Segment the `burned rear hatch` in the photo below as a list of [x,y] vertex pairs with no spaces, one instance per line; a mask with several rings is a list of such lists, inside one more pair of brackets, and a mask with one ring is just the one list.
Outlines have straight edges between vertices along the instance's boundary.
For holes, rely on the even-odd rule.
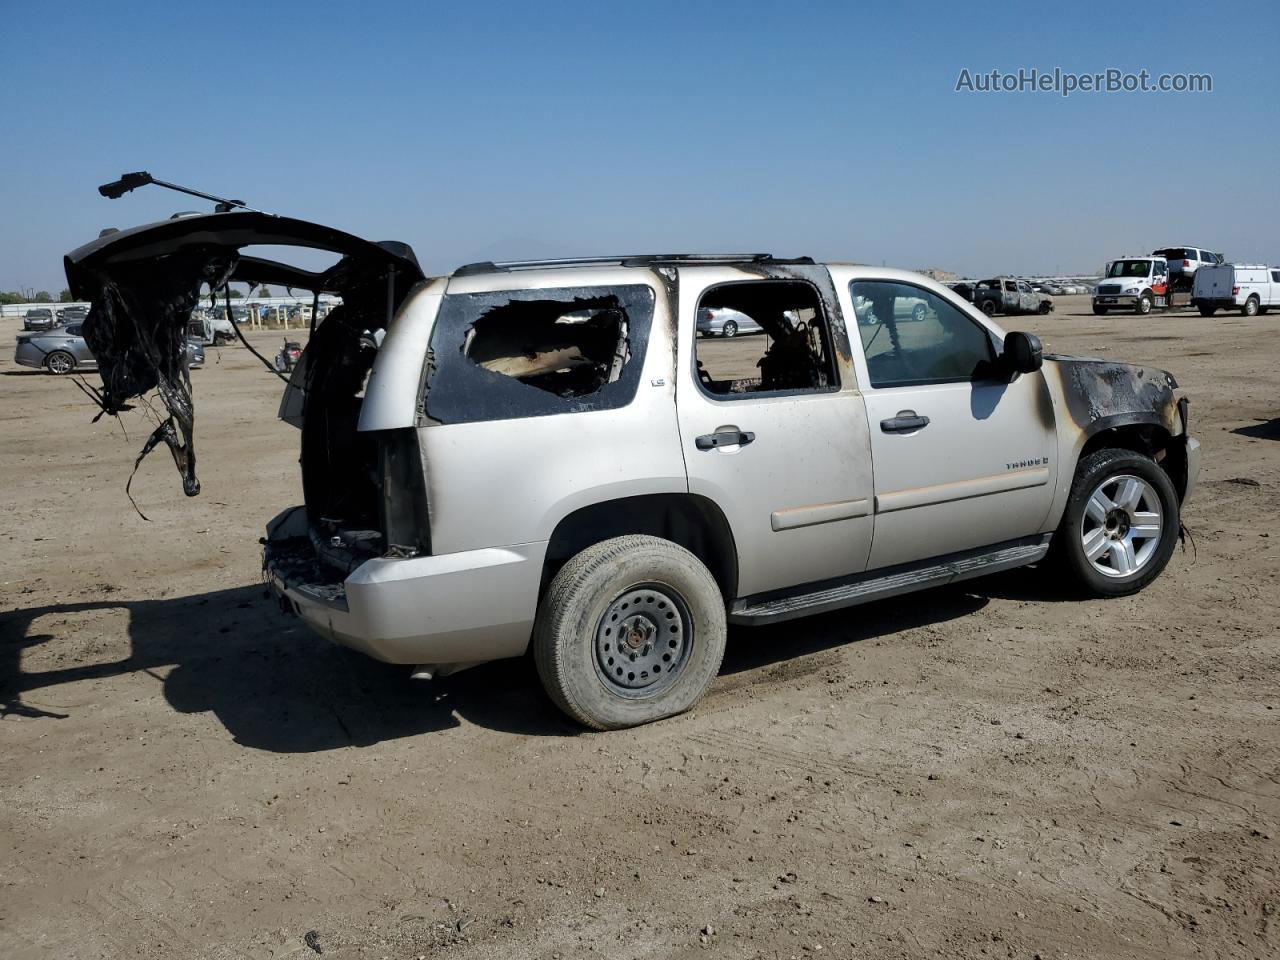
[[[127,408],[127,403],[155,389],[167,413],[143,446],[138,462],[163,441],[172,453],[188,497],[199,493],[194,442],[194,406],[186,358],[186,331],[203,285],[215,291],[234,281],[338,294],[349,309],[335,326],[362,324],[375,316],[383,326],[410,289],[424,278],[410,247],[396,242],[375,243],[320,224],[257,212],[239,211],[182,217],[105,234],[66,255],[63,262],[73,296],[93,302],[82,332],[97,360],[102,383],[96,398],[105,413],[113,415]],[[339,261],[322,272],[310,272],[291,265],[241,254],[243,247],[288,246],[339,253]],[[357,343],[361,331],[338,339]]]

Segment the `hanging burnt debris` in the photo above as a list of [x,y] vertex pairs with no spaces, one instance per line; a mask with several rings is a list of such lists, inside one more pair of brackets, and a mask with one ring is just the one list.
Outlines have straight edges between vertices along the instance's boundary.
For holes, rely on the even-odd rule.
[[123,264],[99,279],[99,290],[83,326],[83,335],[96,360],[103,383],[97,398],[104,414],[115,415],[127,408],[127,402],[155,390],[168,414],[147,439],[133,469],[162,441],[171,452],[187,496],[196,496],[200,490],[194,448],[194,411],[185,335],[202,283],[216,289],[224,284],[236,265],[235,257],[177,254],[157,259]]
[[[424,279],[411,248],[398,242],[375,243],[317,224],[249,210],[182,217],[120,231],[107,232],[63,258],[72,295],[93,303],[84,325],[84,336],[97,361],[102,388],[89,391],[104,414],[116,415],[129,408],[129,403],[153,392],[165,411],[142,448],[133,470],[162,442],[170,450],[187,496],[199,494],[194,437],[195,409],[186,351],[187,328],[202,287],[221,291],[231,282],[274,285],[342,296],[351,319],[375,326],[384,325],[411,288]],[[316,272],[240,253],[247,246],[292,246],[339,253],[342,258],[326,271]],[[307,396],[310,382],[303,363],[295,373],[303,397]],[[349,340],[356,345],[364,326]]]

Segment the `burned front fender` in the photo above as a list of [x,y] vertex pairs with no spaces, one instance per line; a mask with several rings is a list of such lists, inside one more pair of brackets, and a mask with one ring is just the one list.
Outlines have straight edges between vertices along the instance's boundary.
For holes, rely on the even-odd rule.
[[1162,370],[1109,360],[1048,355],[1043,369],[1047,378],[1060,394],[1070,422],[1062,425],[1074,427],[1084,441],[1105,429],[1138,424],[1160,426],[1171,436],[1181,435],[1184,430],[1178,402],[1182,396],[1174,376]]
[[1183,499],[1193,487],[1199,460],[1199,445],[1188,437],[1188,400],[1172,375],[1157,368],[1102,359],[1048,355],[1042,369],[1053,396],[1058,425],[1060,462],[1074,466],[1061,472],[1053,516],[1059,516],[1067,501],[1076,463],[1092,444],[1142,450],[1162,464]]

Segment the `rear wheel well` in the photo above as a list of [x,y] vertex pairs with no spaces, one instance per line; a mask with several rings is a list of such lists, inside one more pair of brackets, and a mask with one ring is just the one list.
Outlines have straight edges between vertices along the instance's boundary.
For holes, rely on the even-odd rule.
[[562,566],[575,555],[593,544],[620,536],[635,534],[655,536],[678,544],[697,556],[708,568],[727,601],[736,597],[737,564],[735,543],[727,521],[719,507],[709,499],[691,494],[654,494],[619,499],[593,504],[570,513],[558,523],[549,540],[543,568],[540,593],[545,590]]
[[1152,424],[1130,424],[1102,430],[1088,439],[1079,454],[1078,463],[1100,449],[1124,449],[1145,455],[1155,460],[1169,476],[1181,500],[1185,496],[1187,481],[1187,467],[1184,437],[1173,437],[1163,426]]

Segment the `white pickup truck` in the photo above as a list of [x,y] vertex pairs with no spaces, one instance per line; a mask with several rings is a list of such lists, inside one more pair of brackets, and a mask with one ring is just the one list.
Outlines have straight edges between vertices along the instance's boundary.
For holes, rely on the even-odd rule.
[[1280,307],[1280,269],[1259,265],[1219,264],[1201,266],[1195,275],[1192,303],[1204,317],[1213,316],[1218,309],[1238,309],[1243,317],[1266,313],[1271,306]]

